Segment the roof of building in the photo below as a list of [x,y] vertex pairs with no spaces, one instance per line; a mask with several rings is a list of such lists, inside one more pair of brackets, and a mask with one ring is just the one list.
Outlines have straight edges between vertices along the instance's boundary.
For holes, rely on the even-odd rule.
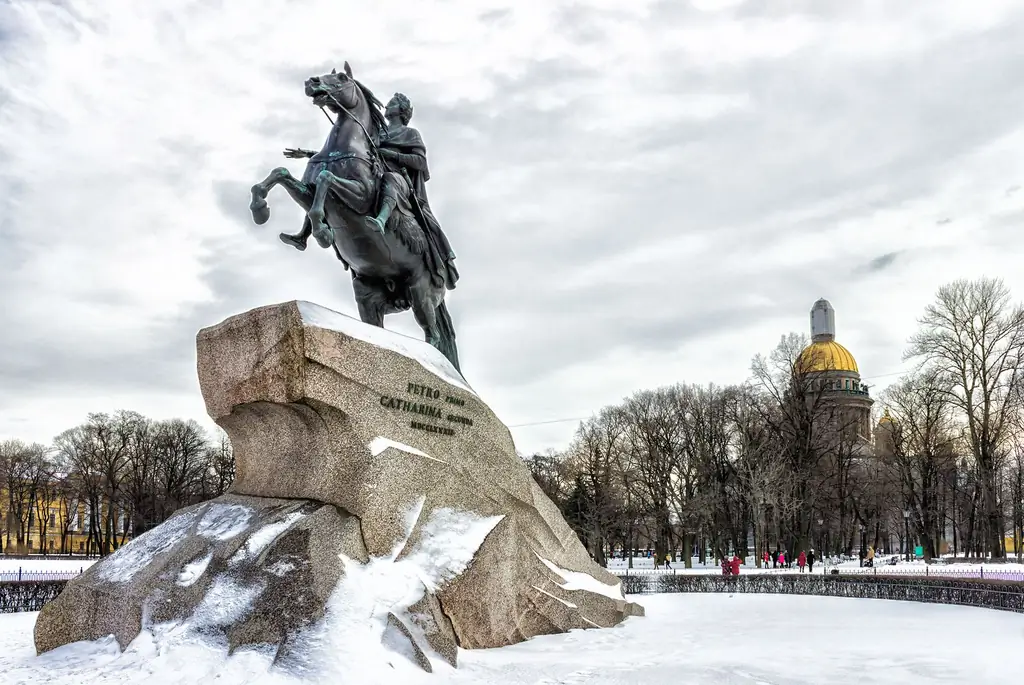
[[851,353],[844,347],[834,340],[813,342],[802,351],[798,360],[798,364],[802,372],[844,371],[848,372],[859,373],[856,361]]

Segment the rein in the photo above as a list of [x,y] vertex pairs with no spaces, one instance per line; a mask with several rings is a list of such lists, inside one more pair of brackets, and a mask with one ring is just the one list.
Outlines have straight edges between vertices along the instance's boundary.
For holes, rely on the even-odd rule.
[[[373,161],[379,163],[381,157],[379,147],[365,127],[354,114],[339,101],[332,92],[327,92],[326,94],[342,112],[351,120],[357,124],[362,131],[371,148]],[[337,123],[331,119],[325,108],[321,105],[320,109],[332,124],[333,127]],[[353,88],[359,88],[356,84],[350,81]],[[367,102],[368,107],[372,105]]]

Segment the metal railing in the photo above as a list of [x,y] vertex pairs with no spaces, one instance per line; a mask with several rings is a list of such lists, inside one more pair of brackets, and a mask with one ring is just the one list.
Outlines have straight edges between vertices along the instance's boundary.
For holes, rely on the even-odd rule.
[[[813,572],[809,570],[802,574],[795,568],[761,568],[741,566],[741,575],[787,575],[791,574],[821,576],[825,575],[909,577],[993,580],[1024,583],[1024,571],[1003,569],[998,565],[984,566],[974,569],[959,569],[954,566],[938,565],[916,566],[895,566],[881,565],[868,567],[821,566],[815,565]],[[710,566],[687,569],[681,565],[669,569],[633,568],[607,568],[609,572],[620,577],[637,576],[722,575],[719,568]]]
[[0,572],[0,583],[13,582],[30,582],[68,580],[72,579],[84,572],[84,566],[76,571],[34,571],[20,566],[16,571],[6,571]]
[[768,574],[752,574],[744,576],[728,576],[705,574],[641,574],[620,577],[625,594],[685,593],[748,593],[789,594],[882,599],[948,604],[988,608],[1024,613],[1024,584],[996,580],[937,578],[860,575],[804,575],[790,573],[786,575]]

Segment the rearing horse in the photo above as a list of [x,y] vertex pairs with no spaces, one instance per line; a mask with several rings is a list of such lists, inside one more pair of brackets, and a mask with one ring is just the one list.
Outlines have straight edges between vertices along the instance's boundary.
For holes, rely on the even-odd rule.
[[301,180],[295,179],[285,167],[275,168],[266,179],[252,187],[251,212],[256,225],[268,222],[271,213],[265,197],[273,187],[280,184],[307,213],[305,229],[310,229],[319,246],[333,249],[352,272],[353,288],[361,321],[382,328],[385,315],[411,309],[427,341],[444,354],[458,371],[459,365],[454,328],[444,300],[445,286],[432,277],[429,268],[427,238],[412,209],[409,187],[403,187],[383,233],[371,219],[377,206],[383,166],[376,145],[384,121],[379,102],[367,88],[354,79],[347,61],[344,70],[306,80],[305,92],[317,106],[331,110],[337,117],[322,150],[311,158]]

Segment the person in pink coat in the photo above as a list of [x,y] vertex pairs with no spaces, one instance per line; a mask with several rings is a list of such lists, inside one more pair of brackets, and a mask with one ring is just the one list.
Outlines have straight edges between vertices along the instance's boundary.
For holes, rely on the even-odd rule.
[[785,566],[785,552],[781,551],[779,555],[778,562],[780,567],[784,568]]
[[805,552],[801,551],[798,556],[797,561],[799,568],[800,572],[803,573],[805,569],[806,563],[807,561]]

